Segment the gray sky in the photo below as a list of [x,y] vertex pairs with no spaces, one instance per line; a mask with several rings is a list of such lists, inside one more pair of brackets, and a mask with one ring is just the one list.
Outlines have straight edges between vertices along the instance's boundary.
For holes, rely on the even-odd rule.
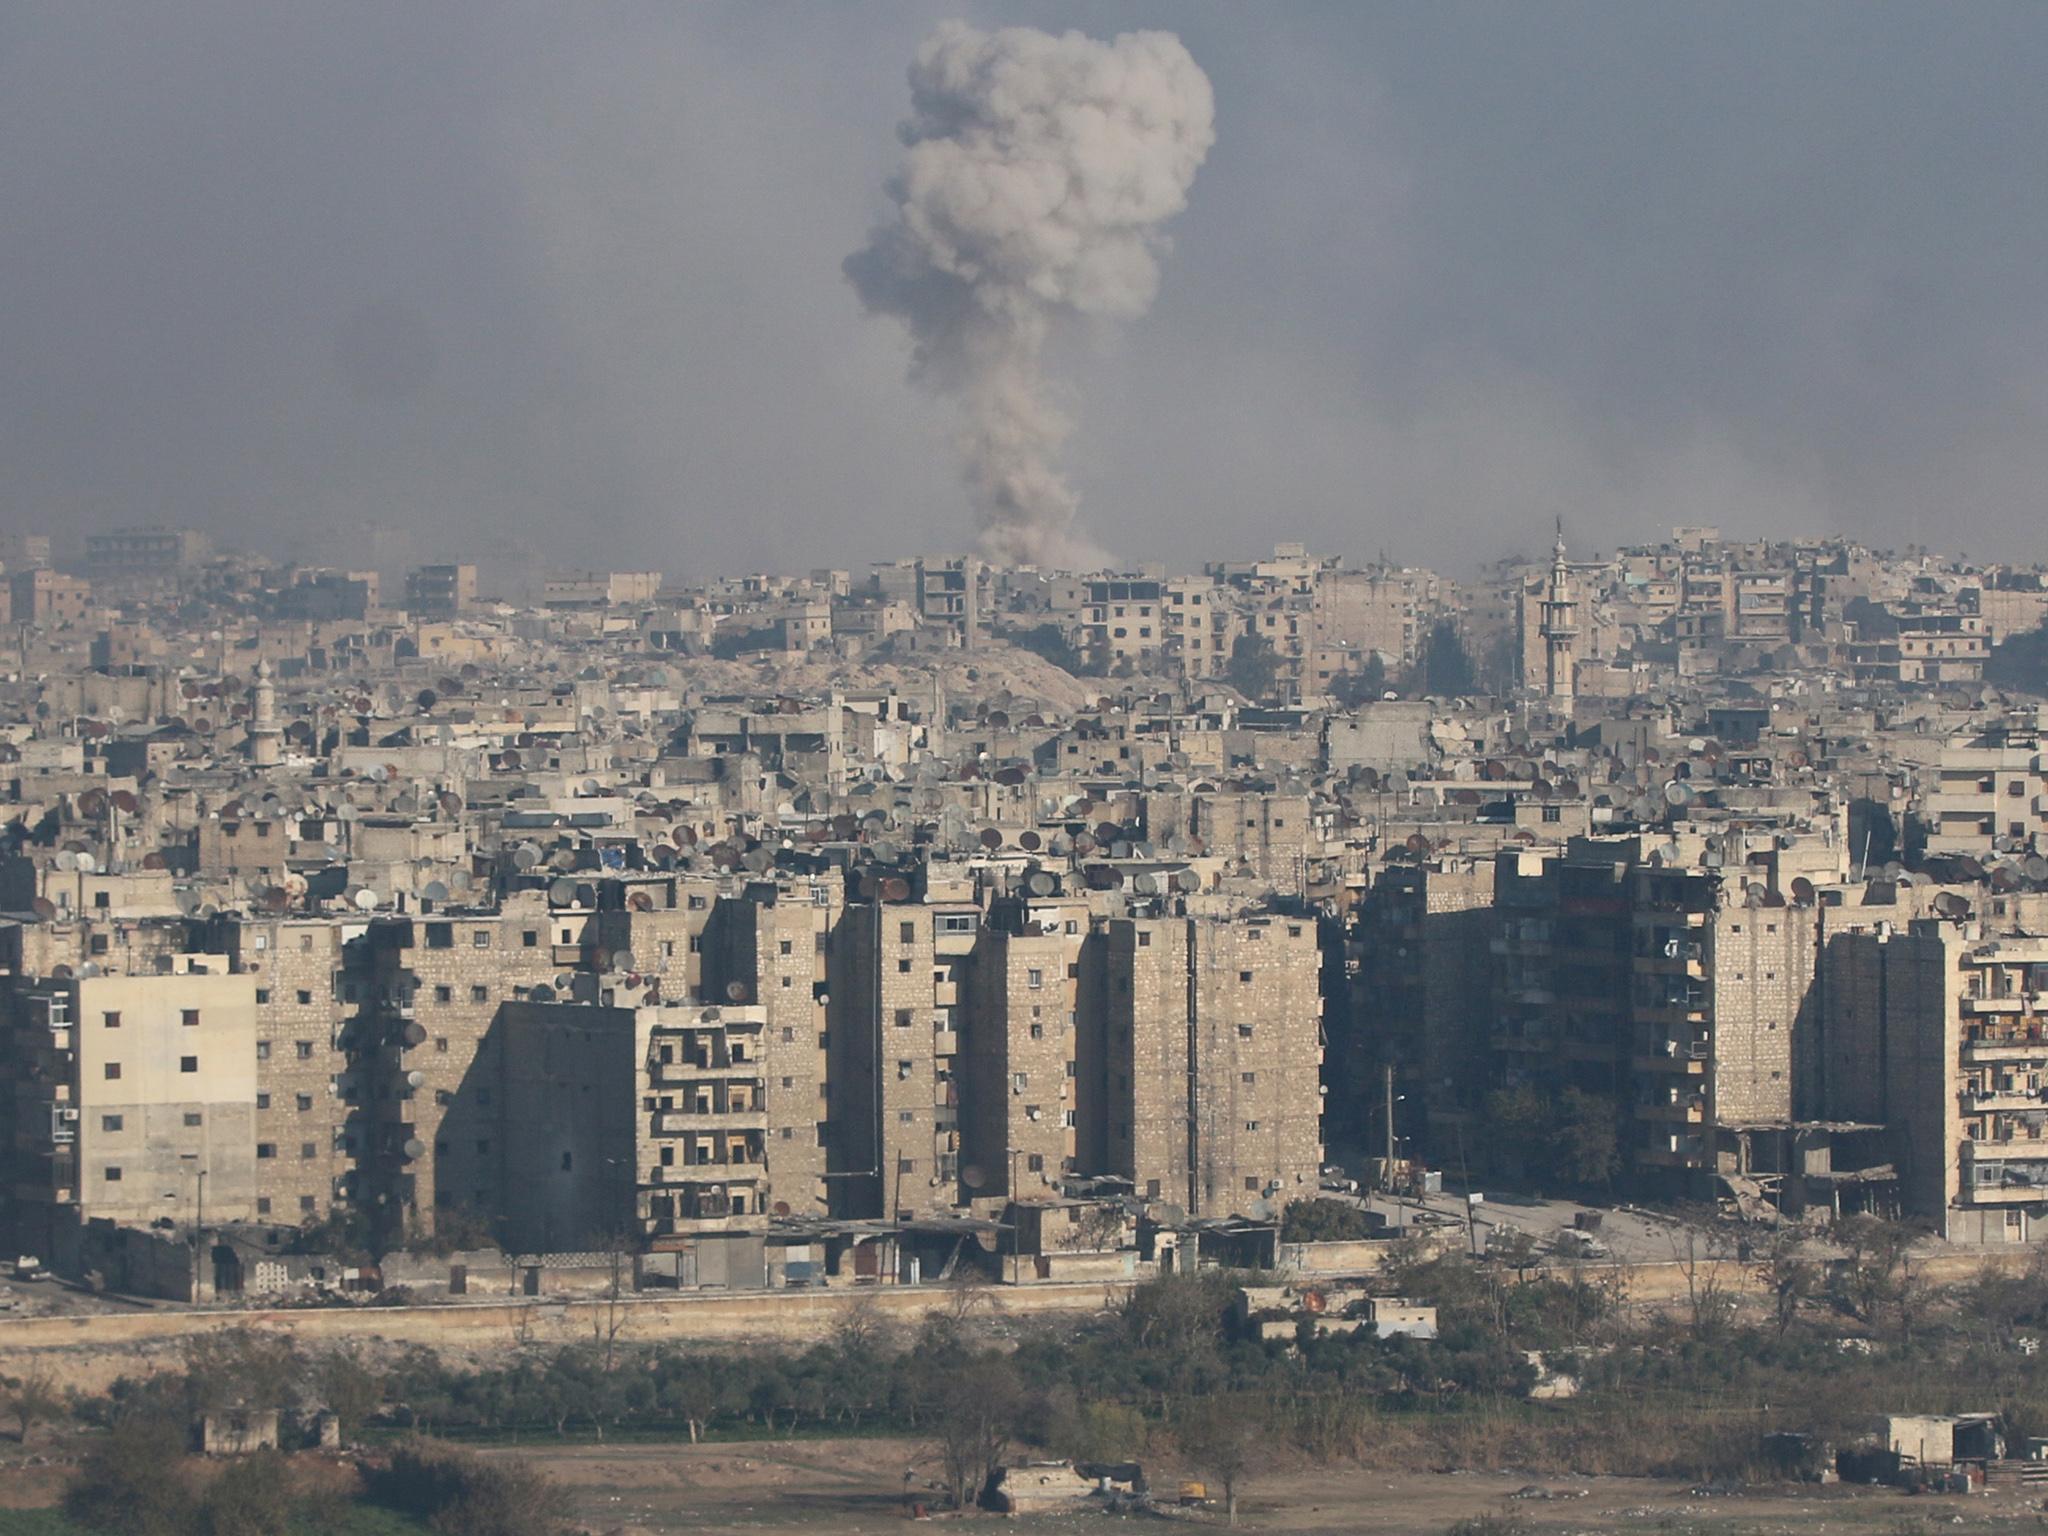
[[2010,558],[2042,558],[2048,464],[2047,8],[2031,4],[1425,4],[829,5],[529,4],[19,1],[0,10],[0,523],[58,532],[136,522],[189,523],[266,550],[347,558],[346,531],[376,522],[418,531],[417,556],[525,546],[555,564],[654,564],[677,574],[859,562],[972,543],[948,405],[906,383],[902,327],[864,315],[840,268],[884,211],[913,49],[936,21],[1176,31],[1215,84],[1217,131],[1147,317],[1055,338],[1056,374],[1079,427],[1066,453],[1086,531],[1117,555],[1190,565],[1283,540],[1458,569],[1542,539],[1555,512],[1579,546],[1653,538],[1674,522],[1717,521],[1733,533],[1833,532]]

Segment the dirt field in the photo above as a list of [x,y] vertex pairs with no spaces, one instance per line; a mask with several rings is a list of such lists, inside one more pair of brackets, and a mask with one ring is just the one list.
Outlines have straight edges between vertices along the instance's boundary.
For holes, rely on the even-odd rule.
[[[1698,1496],[1682,1485],[1618,1478],[1543,1480],[1502,1473],[1407,1473],[1314,1469],[1260,1476],[1242,1493],[1239,1529],[1257,1532],[1437,1533],[1461,1518],[1515,1511],[1533,1533],[1654,1533],[1658,1536],[1768,1536],[1772,1533],[1873,1532],[1880,1536],[2048,1529],[2040,1499],[2005,1491],[1972,1498],[1909,1497],[1889,1490],[1858,1488],[1756,1490],[1732,1496]],[[577,1516],[592,1530],[619,1536],[665,1536],[669,1532],[742,1533],[824,1529],[852,1533],[901,1533],[906,1522],[904,1488],[928,1483],[935,1474],[925,1447],[911,1441],[851,1440],[739,1445],[637,1445],[612,1449],[537,1445],[522,1451],[571,1492]],[[966,1518],[999,1529],[1085,1527],[1114,1517],[1088,1511],[1001,1522],[991,1515]],[[1551,1497],[1515,1497],[1533,1489]]]

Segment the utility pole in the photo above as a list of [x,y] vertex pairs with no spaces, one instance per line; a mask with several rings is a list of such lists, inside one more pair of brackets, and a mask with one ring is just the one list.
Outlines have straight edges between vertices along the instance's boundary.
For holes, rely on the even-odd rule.
[[1383,1188],[1390,1194],[1395,1193],[1395,1167],[1396,1141],[1394,1119],[1395,1094],[1394,1089],[1394,1065],[1390,1062],[1383,1067],[1384,1107],[1384,1133],[1385,1149],[1383,1165]]

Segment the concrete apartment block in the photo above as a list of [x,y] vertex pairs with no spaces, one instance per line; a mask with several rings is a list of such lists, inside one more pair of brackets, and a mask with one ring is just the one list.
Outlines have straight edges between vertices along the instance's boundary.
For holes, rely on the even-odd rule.
[[1110,1164],[1106,1171],[1131,1179],[1141,1195],[1183,1205],[1190,1215],[1245,1214],[1313,1195],[1321,1156],[1321,957],[1313,922],[1304,918],[1119,919],[1109,923],[1105,959]]
[[231,974],[220,956],[179,956],[163,974],[86,976],[20,982],[5,993],[15,1059],[13,1119],[16,1219],[22,1238],[57,1253],[83,1223],[98,1218],[141,1226],[166,1218],[180,1224],[254,1218],[257,1183],[254,1124],[258,1061],[254,978]]

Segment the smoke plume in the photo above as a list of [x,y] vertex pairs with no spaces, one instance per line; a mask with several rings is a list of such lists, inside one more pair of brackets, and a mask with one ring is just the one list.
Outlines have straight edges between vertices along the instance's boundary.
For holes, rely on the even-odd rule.
[[964,413],[965,477],[983,524],[984,552],[1006,562],[1068,564],[1086,548],[1072,533],[1078,499],[1054,465],[1072,423],[1052,398],[1041,364],[1049,327],[1061,314],[1126,319],[1143,314],[1156,294],[1164,222],[1184,208],[1189,188],[1213,141],[1213,96],[1208,78],[1173,34],[1138,31],[1105,43],[1071,31],[1057,37],[1024,27],[985,32],[951,21],[924,42],[909,72],[913,116],[904,124],[905,162],[888,187],[896,212],[843,267],[868,310],[902,318],[915,341],[912,378],[958,400]]

